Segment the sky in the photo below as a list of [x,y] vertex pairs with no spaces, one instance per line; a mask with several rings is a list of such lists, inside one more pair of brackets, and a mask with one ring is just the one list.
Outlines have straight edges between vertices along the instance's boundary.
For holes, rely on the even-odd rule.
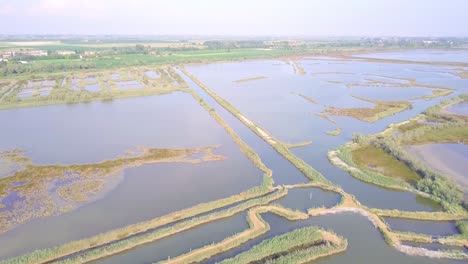
[[237,36],[241,35],[280,36],[434,36],[468,36],[468,1],[464,0],[0,0],[0,34],[79,34],[164,35],[220,35]]

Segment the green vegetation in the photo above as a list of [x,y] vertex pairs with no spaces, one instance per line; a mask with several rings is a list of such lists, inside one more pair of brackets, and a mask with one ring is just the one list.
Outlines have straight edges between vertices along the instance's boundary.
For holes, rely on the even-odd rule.
[[381,174],[393,176],[411,183],[417,182],[420,178],[418,174],[411,170],[404,164],[396,160],[391,156],[385,152],[383,150],[372,145],[363,145],[365,146],[360,146],[354,149],[350,152],[353,162],[360,168],[365,168],[370,171]]
[[337,128],[337,129],[331,131],[327,131],[326,134],[329,135],[333,136],[337,136],[341,134],[341,128]]
[[354,96],[356,98],[365,101],[370,102],[375,104],[375,106],[371,108],[339,108],[333,107],[325,109],[325,112],[333,115],[342,116],[347,116],[351,117],[367,122],[375,122],[388,116],[396,114],[403,111],[412,108],[412,103],[405,101],[387,101],[375,100]]
[[410,190],[412,189],[411,185],[406,182],[405,181],[395,177],[391,177],[383,175],[380,173],[373,172],[367,169],[367,167],[363,168],[357,167],[353,160],[351,152],[354,149],[348,145],[340,147],[335,151],[329,151],[328,157],[331,163],[341,168],[346,171],[352,176],[356,178],[365,182],[381,186],[383,187],[395,189]]
[[459,232],[463,238],[468,239],[468,221],[458,221],[456,224],[457,228]]
[[[302,263],[297,260],[292,262],[284,262],[285,259],[281,260],[277,259],[290,255],[295,255],[292,257],[297,258],[297,254],[305,255],[309,257],[302,256],[299,258],[302,262],[310,261],[312,257],[317,258],[324,254],[330,254],[337,253],[346,249],[346,240],[328,232],[319,229],[315,227],[304,227],[306,228],[297,229],[282,235],[279,235],[267,240],[265,240],[254,246],[249,250],[230,259],[225,260],[219,263],[225,264],[234,263],[251,263],[253,262],[262,263],[266,262],[271,263],[274,259],[278,263]],[[290,256],[286,259],[292,258]]]

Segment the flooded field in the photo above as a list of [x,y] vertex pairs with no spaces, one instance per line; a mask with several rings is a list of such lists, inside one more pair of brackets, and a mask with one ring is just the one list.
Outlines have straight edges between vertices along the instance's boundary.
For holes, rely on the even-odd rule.
[[[444,206],[420,192],[379,187],[354,177],[344,170],[332,164],[327,156],[330,151],[352,140],[355,133],[367,135],[381,132],[389,126],[415,117],[429,107],[468,91],[468,80],[455,76],[453,67],[416,64],[385,63],[316,57],[307,57],[298,59],[262,60],[186,65],[182,68],[163,67],[159,70],[117,71],[100,75],[69,79],[70,90],[89,92],[143,90],[176,85],[179,91],[167,90],[168,94],[82,103],[1,110],[0,120],[10,125],[1,135],[0,151],[22,149],[24,157],[31,158],[28,162],[0,158],[0,180],[24,168],[20,166],[82,165],[117,160],[124,157],[137,157],[139,147],[175,150],[210,148],[205,152],[194,152],[182,158],[125,166],[106,180],[105,187],[87,201],[74,204],[73,210],[27,219],[0,235],[0,260],[63,244],[163,216],[204,203],[229,197],[262,185],[269,180],[268,172],[251,157],[258,157],[269,170],[272,182],[268,193],[257,193],[263,198],[272,192],[286,193],[261,204],[277,214],[266,211],[258,213],[269,226],[268,231],[257,234],[240,245],[205,259],[200,263],[216,263],[248,250],[262,241],[298,228],[312,225],[332,230],[348,240],[348,247],[344,253],[320,259],[316,263],[462,263],[463,261],[412,256],[402,252],[400,244],[387,245],[381,228],[372,216],[383,219],[391,230],[441,237],[459,235],[455,220],[427,221],[418,220],[411,213],[446,216]],[[98,263],[149,263],[171,259],[205,246],[212,246],[263,221],[252,220],[251,207],[238,213],[214,219],[165,237],[120,250],[94,261]],[[467,153],[465,144],[412,145],[410,151],[445,174],[452,175],[462,186]],[[464,53],[426,52],[415,51],[411,53],[366,54],[361,57],[425,61],[465,61]],[[12,210],[27,197],[21,191],[27,183],[19,181],[6,188],[7,194],[0,198],[0,214]],[[401,211],[416,219],[381,217],[373,209]],[[218,213],[250,201],[251,197],[212,210]],[[465,105],[455,104],[445,110],[459,114],[467,114]],[[304,218],[288,221],[284,215],[290,209]],[[137,232],[129,237],[125,236],[107,242],[111,245],[142,235]],[[172,222],[184,223],[185,219],[181,214],[173,217]],[[332,209],[350,205],[353,213]],[[314,208],[328,213],[324,215],[313,215],[310,210]],[[45,188],[57,201],[56,188]],[[312,170],[316,174],[313,180],[307,172]],[[297,166],[296,160],[303,162],[303,166]],[[161,227],[172,226],[170,221]],[[465,220],[457,214],[457,220]]]

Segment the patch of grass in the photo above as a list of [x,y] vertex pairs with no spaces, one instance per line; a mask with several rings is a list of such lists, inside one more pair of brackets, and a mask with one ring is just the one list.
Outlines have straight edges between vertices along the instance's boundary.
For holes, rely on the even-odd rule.
[[452,92],[453,94],[453,90],[445,89],[433,89],[432,92],[433,93],[429,95],[425,95],[414,98],[412,99],[419,99],[430,100],[438,97],[442,97],[450,95]]
[[364,169],[357,168],[357,165],[353,161],[352,156],[350,152],[352,149],[350,146],[347,145],[340,147],[335,151],[331,151],[328,153],[328,157],[331,163],[341,168],[346,171],[352,176],[362,181],[384,187],[389,188],[403,190],[413,190],[414,188],[409,184],[407,182],[395,177],[390,177]]
[[296,94],[299,96],[314,104],[318,104],[318,102],[312,98],[304,95],[302,94]]
[[405,101],[387,101],[375,100],[359,97],[354,96],[354,97],[364,101],[370,102],[375,104],[375,106],[371,108],[339,108],[333,107],[325,109],[325,112],[333,115],[342,116],[347,116],[351,117],[367,122],[375,122],[388,116],[396,114],[403,111],[412,108],[412,103]]
[[461,124],[459,125],[447,125],[431,126],[423,127],[420,129],[414,129],[408,132],[407,137],[402,138],[402,143],[409,145],[421,144],[432,143],[458,143],[468,144],[468,124]]
[[245,78],[233,81],[233,82],[238,83],[240,83],[252,81],[259,80],[267,78],[268,77],[262,76],[257,76],[255,77]]
[[350,152],[353,161],[359,168],[381,174],[399,178],[408,182],[412,183],[416,183],[421,178],[418,174],[414,172],[404,164],[396,160],[391,156],[385,152],[383,150],[372,145],[368,145],[364,146],[360,146],[354,149]]
[[337,129],[331,131],[327,131],[326,134],[329,135],[333,136],[337,136],[341,134],[341,128],[337,128]]
[[314,114],[317,116],[321,117],[330,122],[336,124],[336,121],[330,118],[329,115],[326,114],[322,112],[323,113]]
[[463,238],[468,239],[468,221],[458,221],[456,224],[457,228],[459,232]]

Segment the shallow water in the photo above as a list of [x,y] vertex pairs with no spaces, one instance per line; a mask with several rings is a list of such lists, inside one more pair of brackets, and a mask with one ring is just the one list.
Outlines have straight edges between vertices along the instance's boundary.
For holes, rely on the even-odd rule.
[[435,221],[418,221],[405,219],[391,218],[384,218],[385,222],[389,225],[392,230],[406,232],[412,232],[434,236],[446,236],[455,235],[459,234],[455,222],[451,221],[441,221],[443,222]]
[[145,75],[152,79],[160,78],[160,75],[155,71],[147,71],[146,70]]
[[85,89],[90,92],[95,92],[100,90],[100,88],[99,84],[88,84],[90,85],[85,85]]
[[468,115],[468,103],[466,102],[462,102],[464,103],[459,103],[452,105],[448,107],[447,106],[447,111],[448,111],[455,114],[462,115]]
[[467,167],[466,163],[468,156],[468,145],[453,143],[444,143],[440,144],[430,144],[410,146],[408,151],[420,159],[430,168],[450,177],[461,186],[465,193],[468,193],[468,176],[465,171]]
[[131,81],[115,81],[114,83],[119,90],[140,89],[146,87],[138,81],[137,80],[133,80]]
[[299,210],[305,212],[310,208],[326,207],[328,208],[332,207],[340,202],[341,196],[333,192],[324,191],[318,188],[295,188],[293,189],[289,189],[287,196],[276,201],[273,203],[277,203],[287,208],[295,210]]

